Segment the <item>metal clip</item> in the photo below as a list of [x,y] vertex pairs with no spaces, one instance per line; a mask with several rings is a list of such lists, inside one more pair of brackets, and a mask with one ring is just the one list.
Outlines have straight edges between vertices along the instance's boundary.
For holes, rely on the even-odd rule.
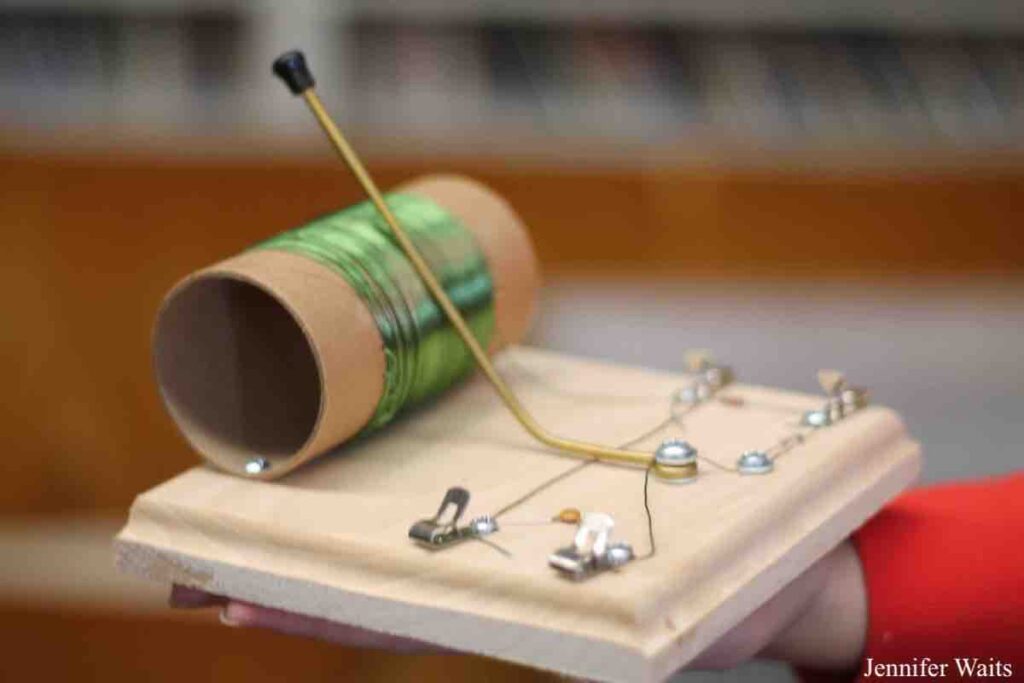
[[[436,514],[432,518],[420,520],[412,525],[409,530],[409,537],[416,541],[432,547],[446,547],[469,538],[476,538],[488,535],[498,530],[497,520],[489,516],[473,518],[467,526],[459,527],[458,523],[468,504],[471,495],[466,489],[459,487],[451,487],[447,492]],[[454,512],[449,521],[442,521],[446,516],[450,506],[454,506]]]
[[603,513],[586,513],[579,525],[572,545],[558,550],[549,557],[549,565],[562,572],[574,580],[582,580],[605,570],[621,567],[633,559],[634,555],[632,547],[625,543],[610,543],[609,538],[614,525],[612,517]]

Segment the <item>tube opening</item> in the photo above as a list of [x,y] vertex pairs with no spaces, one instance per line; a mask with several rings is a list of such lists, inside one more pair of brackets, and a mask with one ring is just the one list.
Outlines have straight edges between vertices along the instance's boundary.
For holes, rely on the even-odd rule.
[[158,384],[170,413],[189,442],[214,463],[234,472],[247,472],[246,464],[262,457],[270,466],[299,452],[313,434],[320,413],[322,386],[316,354],[302,327],[286,306],[271,293],[250,282],[225,274],[211,273],[189,281],[171,295],[158,318],[154,339],[154,358]]

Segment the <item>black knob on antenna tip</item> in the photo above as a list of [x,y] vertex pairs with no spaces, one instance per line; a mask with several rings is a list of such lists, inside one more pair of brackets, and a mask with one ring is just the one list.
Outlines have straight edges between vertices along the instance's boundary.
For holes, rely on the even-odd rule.
[[303,53],[297,49],[283,54],[273,62],[273,72],[284,81],[293,94],[298,95],[302,93],[315,85],[315,81],[308,67]]

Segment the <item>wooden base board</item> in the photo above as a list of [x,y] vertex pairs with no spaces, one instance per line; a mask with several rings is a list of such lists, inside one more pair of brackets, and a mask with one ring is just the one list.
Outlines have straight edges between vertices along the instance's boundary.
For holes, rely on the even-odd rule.
[[[489,538],[509,552],[509,557],[478,541],[438,551],[421,548],[406,537],[411,522],[433,515],[447,488],[460,484],[473,494],[467,516],[491,513],[577,462],[532,443],[479,376],[378,434],[339,450],[273,483],[249,481],[199,466],[139,496],[116,542],[121,569],[160,581],[181,583],[248,601],[423,640],[449,647],[597,680],[660,681],[686,663],[828,551],[917,477],[921,451],[892,410],[872,406],[818,432],[779,459],[771,475],[743,476],[703,464],[698,481],[683,486],[650,479],[649,494],[658,551],[654,557],[579,583],[567,581],[547,566],[547,555],[570,542],[575,528],[561,524],[515,524],[545,520],[564,507],[610,513],[616,520],[615,539],[630,541],[641,556],[648,549],[642,469],[594,464],[549,488],[501,518],[503,529]],[[670,395],[686,381],[681,375],[611,365],[520,347],[503,354],[498,365],[540,421],[563,434],[602,443],[624,443],[665,421]],[[737,384],[721,392],[744,403],[713,401],[649,436],[639,447],[652,449],[664,438],[683,435],[706,457],[731,465],[743,450],[769,447],[793,431],[803,410],[821,407],[821,397]]]

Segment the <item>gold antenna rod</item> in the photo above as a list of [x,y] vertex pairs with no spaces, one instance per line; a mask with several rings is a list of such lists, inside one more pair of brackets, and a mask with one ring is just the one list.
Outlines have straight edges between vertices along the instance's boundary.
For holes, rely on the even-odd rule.
[[[504,403],[528,433],[546,445],[575,455],[593,458],[598,460],[647,466],[655,465],[655,456],[650,453],[604,446],[558,437],[543,429],[524,407],[496,370],[458,310],[432,272],[428,265],[389,209],[375,183],[354,150],[326,111],[315,90],[315,82],[300,51],[290,51],[274,61],[273,72],[284,80],[293,94],[301,95],[337,152],[388,225],[399,245],[432,295],[447,317]],[[672,465],[657,463],[654,469],[659,476],[672,479],[685,479],[697,474],[694,464]]]

